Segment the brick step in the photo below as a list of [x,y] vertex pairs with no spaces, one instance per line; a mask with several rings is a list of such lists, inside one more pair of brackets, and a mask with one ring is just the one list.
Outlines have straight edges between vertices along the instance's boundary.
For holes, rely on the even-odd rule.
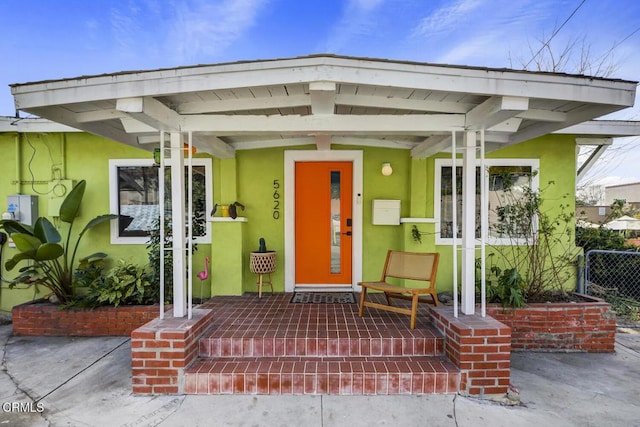
[[199,356],[204,357],[275,357],[300,356],[312,357],[335,356],[341,357],[380,356],[439,356],[443,353],[444,341],[442,335],[432,327],[420,330],[408,330],[401,335],[390,336],[358,337],[341,336],[337,334],[330,337],[307,336],[304,330],[302,336],[269,336],[265,333],[255,337],[249,332],[244,335],[230,337],[216,336],[215,330],[199,340]]
[[184,388],[186,394],[276,394],[289,395],[312,394],[359,395],[414,394],[434,394],[455,393],[459,391],[460,374],[454,365],[441,357],[431,356],[392,356],[388,357],[244,357],[200,358],[185,371]]

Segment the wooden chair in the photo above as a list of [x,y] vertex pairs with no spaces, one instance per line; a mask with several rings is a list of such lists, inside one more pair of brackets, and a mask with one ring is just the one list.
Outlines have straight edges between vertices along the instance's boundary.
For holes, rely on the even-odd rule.
[[[428,301],[437,306],[438,300],[435,288],[435,283],[439,258],[439,253],[424,253],[388,250],[381,280],[376,282],[360,282],[359,284],[362,288],[359,311],[359,316],[363,317],[364,307],[371,307],[394,312],[411,315],[410,328],[415,328],[417,309],[420,295],[430,295],[432,301]],[[388,282],[387,278],[408,279],[428,282],[428,287],[402,287]],[[388,305],[381,304],[365,300],[369,289],[376,290],[384,292]],[[391,305],[391,298],[399,298],[412,301],[411,309]]]

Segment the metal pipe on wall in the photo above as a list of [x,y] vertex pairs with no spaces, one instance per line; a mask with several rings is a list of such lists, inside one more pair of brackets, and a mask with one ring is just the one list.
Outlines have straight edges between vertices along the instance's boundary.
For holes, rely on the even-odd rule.
[[15,149],[16,153],[15,157],[16,165],[16,180],[15,178],[16,186],[16,194],[20,194],[21,190],[21,137],[21,133],[17,132],[15,139]]

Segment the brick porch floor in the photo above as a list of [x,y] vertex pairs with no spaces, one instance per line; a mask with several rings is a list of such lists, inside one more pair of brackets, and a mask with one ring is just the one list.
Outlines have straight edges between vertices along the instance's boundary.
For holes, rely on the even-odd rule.
[[[198,359],[186,369],[184,376],[184,392],[188,394],[408,394],[453,393],[459,391],[460,373],[455,366],[443,357],[443,336],[429,322],[428,308],[421,307],[415,330],[408,329],[409,317],[376,309],[367,309],[363,318],[358,317],[358,304],[291,304],[292,294],[267,294],[261,299],[254,295],[238,297],[216,297],[199,307],[212,310],[212,319],[207,331],[199,340]],[[384,298],[375,294],[373,298]]]

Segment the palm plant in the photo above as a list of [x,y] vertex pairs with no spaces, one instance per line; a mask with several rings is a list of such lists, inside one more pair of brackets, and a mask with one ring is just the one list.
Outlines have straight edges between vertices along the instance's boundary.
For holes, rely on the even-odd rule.
[[[66,240],[62,243],[61,234],[51,222],[45,217],[39,217],[33,227],[26,225],[14,220],[0,220],[0,228],[9,234],[15,244],[18,252],[4,264],[8,271],[12,270],[23,260],[33,261],[20,269],[20,274],[11,281],[11,286],[20,283],[30,285],[41,285],[49,289],[57,298],[59,302],[66,303],[74,301],[77,297],[74,282],[75,261],[80,241],[88,230],[117,217],[111,214],[97,216],[88,222],[80,232],[72,245],[72,232],[75,220],[79,211],[86,187],[86,181],[82,180],[71,190],[61,205],[59,213],[59,219],[68,225]],[[105,253],[97,252],[83,258],[82,261],[88,262],[107,257]]]

